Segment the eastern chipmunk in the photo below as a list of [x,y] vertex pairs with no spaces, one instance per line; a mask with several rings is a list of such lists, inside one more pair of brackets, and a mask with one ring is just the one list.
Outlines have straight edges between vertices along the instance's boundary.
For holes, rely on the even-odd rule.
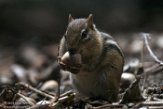
[[59,62],[63,69],[67,70],[71,72],[71,76],[72,82],[75,87],[79,93],[83,95],[92,99],[99,99],[106,100],[110,102],[114,102],[117,101],[118,94],[119,90],[121,75],[123,71],[124,59],[122,52],[120,48],[111,36],[105,33],[99,31],[95,26],[93,22],[93,17],[91,13],[88,17],[89,18],[84,18],[74,19],[70,14],[69,17],[69,21],[68,26],[66,32],[61,40],[59,48]]

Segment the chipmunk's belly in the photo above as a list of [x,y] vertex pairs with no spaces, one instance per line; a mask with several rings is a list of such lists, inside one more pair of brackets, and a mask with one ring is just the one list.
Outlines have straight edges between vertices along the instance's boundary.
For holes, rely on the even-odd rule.
[[70,75],[72,76],[71,77],[73,84],[75,87],[79,92],[80,93],[86,96],[94,98],[107,98],[107,93],[109,89],[108,86],[108,82],[109,82],[106,78],[106,76],[101,74],[102,75],[96,74],[92,74],[95,72],[81,72],[75,75],[75,74]]

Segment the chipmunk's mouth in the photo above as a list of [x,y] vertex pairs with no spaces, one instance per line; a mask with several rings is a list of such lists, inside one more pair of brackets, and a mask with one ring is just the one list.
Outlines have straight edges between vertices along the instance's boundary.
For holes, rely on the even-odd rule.
[[80,70],[82,66],[81,55],[80,54],[76,54],[70,55],[69,51],[68,53],[67,51],[62,57],[58,57],[58,61],[61,67],[61,69],[69,71],[72,73],[77,74]]

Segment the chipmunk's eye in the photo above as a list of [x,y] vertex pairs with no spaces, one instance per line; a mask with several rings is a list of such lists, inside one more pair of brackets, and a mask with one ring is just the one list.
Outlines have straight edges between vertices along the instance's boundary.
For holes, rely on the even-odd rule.
[[88,30],[84,29],[81,31],[81,39],[86,39],[87,38]]

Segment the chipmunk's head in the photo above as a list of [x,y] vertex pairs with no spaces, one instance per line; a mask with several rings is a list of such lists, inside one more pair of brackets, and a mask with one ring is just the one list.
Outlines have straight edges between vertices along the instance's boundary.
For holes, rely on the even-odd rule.
[[[96,28],[95,27],[93,23],[93,17],[91,13],[87,18],[83,18],[75,19],[70,15],[69,14],[69,18],[68,22],[69,20],[68,26],[66,32],[64,36],[67,44],[67,48],[68,50],[71,54],[80,53],[85,49],[86,49],[85,47],[94,39],[93,37],[95,33]],[[89,49],[88,47],[87,49]]]

